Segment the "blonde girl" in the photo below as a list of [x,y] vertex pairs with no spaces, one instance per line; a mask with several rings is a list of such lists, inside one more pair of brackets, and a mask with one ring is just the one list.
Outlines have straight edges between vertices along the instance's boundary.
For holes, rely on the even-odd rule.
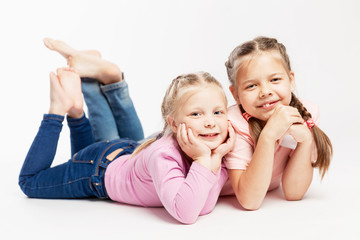
[[[231,53],[226,64],[228,76],[231,83],[230,90],[237,104],[228,109],[229,118],[233,123],[236,134],[236,144],[234,148],[226,157],[225,162],[234,191],[239,202],[245,209],[254,210],[259,208],[267,192],[282,185],[283,194],[287,200],[301,200],[312,182],[314,167],[318,167],[322,177],[327,172],[332,154],[332,145],[325,133],[318,127],[319,115],[317,107],[309,103],[300,101],[294,94],[295,84],[295,75],[291,68],[289,58],[286,52],[285,46],[273,38],[259,37],[237,46]],[[296,144],[290,144],[292,139]]]
[[[227,101],[221,85],[209,74],[204,72],[182,75],[173,80],[166,93],[161,108],[165,125],[162,133],[137,148],[136,152],[132,153],[139,144],[135,140],[119,139],[94,143],[91,127],[82,109],[83,104],[81,96],[80,77],[70,69],[64,68],[50,75],[51,91],[50,113],[44,115],[41,125],[25,160],[19,178],[19,184],[22,190],[30,198],[82,198],[95,197],[112,200],[123,203],[147,207],[164,207],[170,215],[182,223],[191,224],[197,220],[198,216],[210,213],[214,208],[221,190],[228,177],[227,171],[222,165],[222,158],[234,146],[235,134],[227,118]],[[71,143],[74,154],[69,161],[51,168],[63,122],[66,113],[71,135]],[[116,108],[116,101],[112,104]]]

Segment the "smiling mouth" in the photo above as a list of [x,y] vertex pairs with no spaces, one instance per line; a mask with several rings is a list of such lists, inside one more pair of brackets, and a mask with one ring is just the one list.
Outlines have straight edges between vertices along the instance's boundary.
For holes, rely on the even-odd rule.
[[274,102],[269,102],[265,104],[259,106],[259,108],[265,109],[269,109],[273,107],[278,101],[272,101]]
[[211,138],[215,137],[219,135],[219,133],[211,133],[207,134],[199,134],[199,136],[207,138]]

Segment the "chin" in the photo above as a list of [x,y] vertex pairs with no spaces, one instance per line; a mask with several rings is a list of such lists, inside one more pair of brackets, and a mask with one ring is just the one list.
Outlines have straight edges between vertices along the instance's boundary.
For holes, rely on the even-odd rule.
[[212,150],[218,147],[221,143],[219,142],[214,142],[208,143],[210,142],[205,142],[206,147],[207,146]]

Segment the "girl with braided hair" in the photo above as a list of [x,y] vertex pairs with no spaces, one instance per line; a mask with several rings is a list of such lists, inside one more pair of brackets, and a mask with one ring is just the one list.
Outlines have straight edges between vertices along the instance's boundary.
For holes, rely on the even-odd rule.
[[[229,177],[222,163],[223,156],[229,152],[234,145],[235,133],[227,117],[227,102],[225,94],[219,82],[209,74],[204,72],[182,75],[173,80],[167,91],[162,104],[162,113],[165,125],[162,133],[139,146],[138,142],[124,138],[95,142],[89,122],[82,110],[83,105],[80,76],[70,68],[62,68],[50,74],[50,109],[48,114],[44,114],[39,130],[27,155],[19,176],[19,184],[23,192],[30,198],[79,198],[96,197],[133,205],[148,207],[165,207],[169,214],[182,223],[191,224],[197,220],[198,216],[210,213],[214,208],[223,186]],[[69,161],[57,166],[51,167],[56,151],[63,120],[66,114],[70,131],[72,156]],[[115,100],[111,107],[119,108],[118,104]]]
[[258,37],[236,47],[231,53],[226,64],[228,76],[231,83],[230,90],[237,103],[228,109],[228,115],[234,127],[236,134],[236,143],[234,148],[225,158],[225,164],[228,170],[230,180],[239,203],[246,209],[255,210],[259,208],[267,192],[282,185],[284,195],[287,200],[301,200],[312,182],[313,167],[318,167],[323,178],[328,169],[332,155],[332,145],[325,133],[318,127],[319,121],[319,116],[317,107],[309,103],[300,101],[294,94],[295,82],[295,75],[291,68],[285,46],[273,38],[263,37]]

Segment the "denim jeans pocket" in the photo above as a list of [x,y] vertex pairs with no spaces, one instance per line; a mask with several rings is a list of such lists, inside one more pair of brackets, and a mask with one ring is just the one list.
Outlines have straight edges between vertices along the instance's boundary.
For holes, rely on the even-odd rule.
[[74,154],[74,155],[72,158],[72,162],[74,163],[95,164],[99,155],[99,150],[101,150],[98,143],[93,143],[95,144],[90,145],[87,147]]

